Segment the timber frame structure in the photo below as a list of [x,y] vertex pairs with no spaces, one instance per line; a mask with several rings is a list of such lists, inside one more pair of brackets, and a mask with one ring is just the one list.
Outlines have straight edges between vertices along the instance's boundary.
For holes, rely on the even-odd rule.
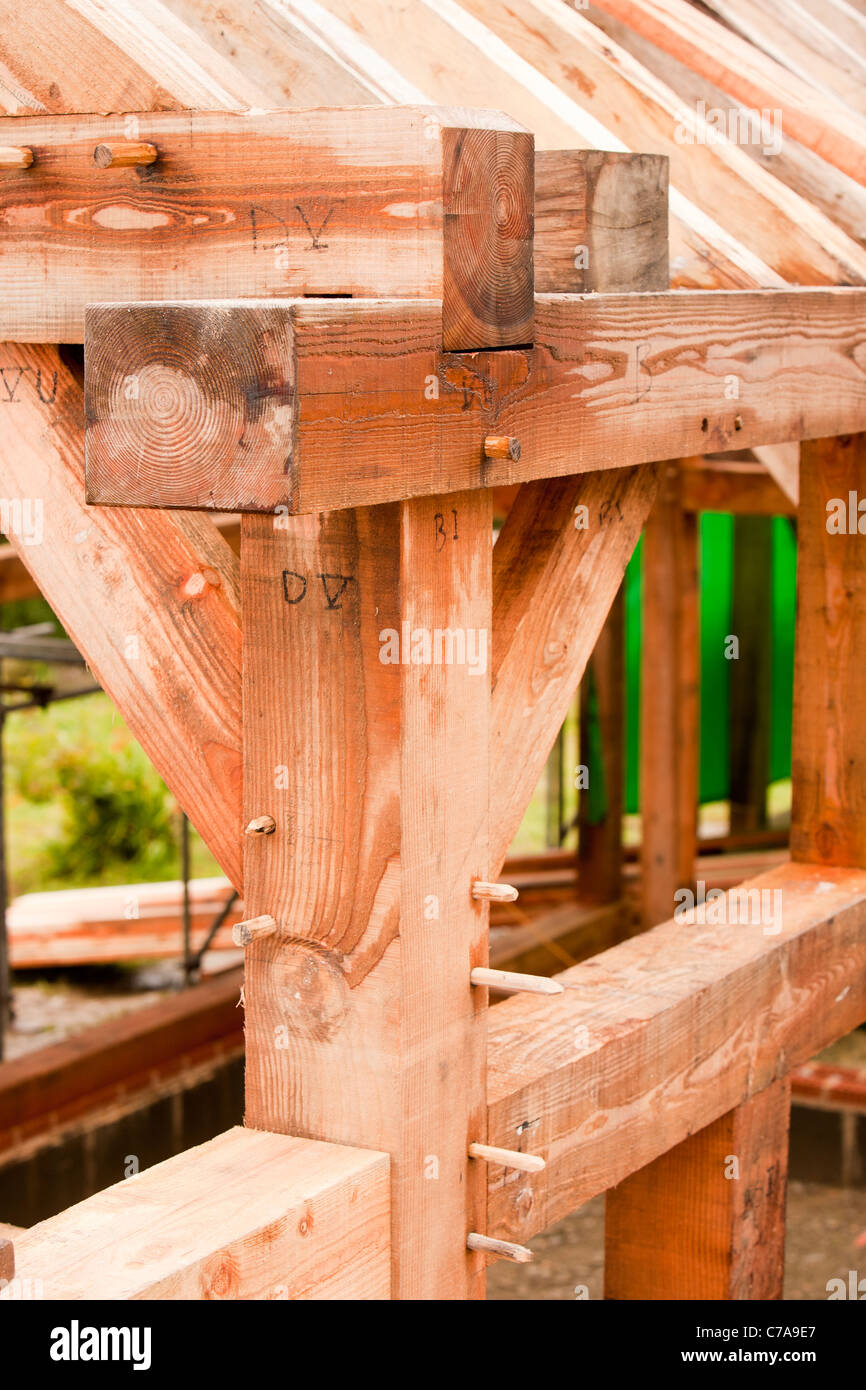
[[[535,150],[531,131],[495,112],[428,106],[224,112],[200,109],[0,117],[4,203],[77,212],[0,229],[0,337],[20,388],[2,440],[5,495],[44,498],[47,543],[18,552],[245,901],[246,1125],[64,1211],[15,1242],[18,1274],[43,1280],[45,1298],[482,1298],[488,1261],[532,1258],[526,1242],[592,1196],[607,1191],[606,1296],[613,1298],[780,1298],[790,1071],[866,1018],[866,743],[858,655],[866,635],[866,567],[859,531],[826,525],[835,499],[866,495],[866,288],[668,288],[667,162],[662,156]],[[670,480],[699,491],[702,455],[797,444],[801,451],[792,862],[734,889],[694,923],[673,917],[549,979],[488,969],[488,905],[511,895],[500,869],[572,698],[615,605],[625,566],[652,511],[658,555],[688,544]],[[689,693],[654,691],[660,731],[644,750],[645,847],[678,887],[690,884],[693,864],[674,861],[695,797],[686,775],[665,805],[653,799],[659,760],[674,764]],[[679,593],[662,588],[649,644],[690,623]],[[239,562],[207,514],[242,513]],[[519,485],[494,546],[492,489]],[[84,342],[84,385],[70,356],[47,344]],[[172,256],[151,230],[170,227]],[[302,217],[285,217],[286,186]]]

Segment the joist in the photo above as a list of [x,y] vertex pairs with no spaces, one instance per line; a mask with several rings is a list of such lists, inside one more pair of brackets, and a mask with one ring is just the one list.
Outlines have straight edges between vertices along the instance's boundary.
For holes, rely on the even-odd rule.
[[679,483],[680,502],[683,509],[690,512],[718,511],[755,516],[794,516],[796,507],[764,466],[756,461],[707,459],[681,460]]
[[78,381],[56,348],[4,345],[0,352],[6,399],[1,402],[2,442],[0,449],[0,489],[4,498],[26,503],[39,499],[29,526],[11,527],[11,544],[151,760],[234,884],[240,887],[240,628],[237,559],[207,517],[88,509],[84,500],[83,399]]
[[[321,300],[96,306],[87,311],[87,481],[89,501],[105,504],[239,510],[314,512],[730,449],[859,430],[866,425],[866,290],[812,289],[536,297],[534,347],[468,355],[443,352],[438,302]],[[520,458],[488,459],[482,446],[492,433],[519,441]]]
[[54,1301],[103,1300],[381,1300],[389,1297],[390,1234],[387,1154],[240,1128],[236,1128],[122,1181],[32,1228],[16,1241],[17,1277],[40,1281],[42,1298]]
[[[0,219],[0,340],[82,342],[85,306],[95,301],[262,298],[309,294],[435,298],[442,302],[442,342],[451,351],[532,342],[533,137],[504,115],[443,109],[361,107],[261,113],[133,113],[115,116],[19,116],[0,120],[0,143],[26,144],[35,154],[32,169],[2,172],[4,216]],[[128,160],[147,161],[137,176]]]
[[866,872],[790,863],[750,880],[702,908],[707,920],[672,919],[556,976],[565,989],[558,998],[539,1000],[523,995],[496,1005],[490,1012],[488,1047],[488,1143],[506,1148],[523,1132],[527,1149],[548,1159],[545,1171],[529,1179],[501,1179],[489,1189],[489,1234],[523,1242],[599,1192],[607,1190],[754,1095],[866,1018]]

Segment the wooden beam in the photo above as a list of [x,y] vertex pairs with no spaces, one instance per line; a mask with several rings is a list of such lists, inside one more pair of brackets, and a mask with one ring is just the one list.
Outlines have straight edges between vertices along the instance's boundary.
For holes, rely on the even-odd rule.
[[494,579],[491,732],[491,870],[497,873],[508,852],[616,594],[656,493],[656,469],[610,469],[588,475],[523,486],[494,547]]
[[732,833],[757,830],[767,826],[767,790],[770,779],[770,748],[772,709],[773,603],[773,530],[770,518],[735,516],[733,524],[733,569],[729,634],[737,639],[737,649],[729,663],[729,779],[730,829]]
[[668,253],[668,160],[664,155],[566,149],[535,151],[535,282],[538,293],[606,292],[667,289],[669,284]]
[[43,1298],[50,1300],[381,1300],[389,1297],[389,1203],[387,1154],[236,1128],[122,1181],[28,1230],[16,1243],[19,1277],[41,1280]]
[[802,446],[798,538],[798,591],[794,686],[791,853],[795,860],[811,863],[854,866],[866,865],[866,726],[861,658],[866,640],[866,575],[860,526],[866,527],[859,509],[866,494],[866,434],[812,441]]
[[[565,991],[555,999],[514,998],[489,1011],[488,1142],[505,1148],[524,1132],[526,1148],[548,1159],[545,1171],[527,1184],[501,1181],[490,1187],[488,1215],[489,1234],[522,1241],[551,1225],[592,1196],[610,1188],[757,1093],[866,1018],[866,872],[791,863],[748,881],[705,910],[726,917],[727,925],[690,925],[673,919],[557,976]],[[767,892],[755,922],[755,893]]]
[[54,347],[24,348],[7,343],[0,354],[9,399],[0,405],[4,445],[0,462],[0,488],[15,520],[14,502],[19,501],[22,526],[10,526],[12,545],[153,763],[235,885],[240,886],[240,635],[237,560],[206,517],[89,509],[84,505],[83,406],[80,386]]
[[246,948],[246,1124],[386,1150],[392,1157],[393,1293],[397,1299],[483,1297],[484,1260],[466,1251],[466,1233],[485,1229],[485,1174],[468,1160],[468,1143],[483,1142],[486,990],[470,986],[471,968],[486,965],[488,904],[472,898],[473,881],[490,879],[487,861],[489,664],[492,524],[488,491],[298,520],[276,529],[272,518],[244,517],[241,559],[244,619],[245,819],[268,813],[277,822],[274,834],[246,839],[244,898],[248,915],[270,913],[282,932]]
[[782,1298],[791,1081],[781,1079],[684,1141],[606,1193],[604,1299],[621,1300],[777,1300]]
[[681,461],[680,472],[680,499],[683,510],[690,512],[719,511],[751,516],[795,515],[796,508],[763,466],[756,462],[695,458]]
[[863,283],[866,278],[866,250],[809,201],[797,194],[767,169],[756,163],[736,141],[718,133],[710,121],[601,32],[579,9],[555,0],[509,0],[509,5],[491,6],[483,0],[463,0],[459,10],[467,12],[479,32],[477,42],[503,43],[516,63],[524,63],[536,79],[553,83],[562,101],[585,107],[615,137],[617,148],[651,149],[669,156],[673,212],[680,212],[680,199],[686,199],[708,216],[724,223],[725,229],[787,281],[802,284]]
[[698,548],[697,518],[683,510],[679,493],[680,465],[664,464],[658,499],[648,518],[644,535],[640,718],[641,914],[644,929],[667,919],[675,908],[675,891],[692,887],[697,846],[697,812],[699,773],[699,713],[700,691]]
[[860,183],[866,183],[866,122],[837,96],[816,92],[811,83],[794,73],[766,51],[766,44],[750,42],[685,0],[593,0],[601,9],[619,18],[657,45],[740,101],[744,106],[760,112],[780,110],[784,132]]
[[[27,143],[35,153],[33,169],[4,173],[4,198],[15,211],[0,227],[0,340],[82,342],[87,303],[162,299],[263,298],[308,294],[434,299],[442,301],[441,340],[448,351],[524,344],[532,341],[533,136],[503,115],[446,108],[369,107],[305,111],[144,113],[109,116],[19,116],[0,119],[0,143]],[[153,147],[147,177],[94,162],[94,151],[133,147]]]
[[[834,288],[772,292],[710,292],[536,297],[536,347],[463,356],[440,351],[441,308],[437,303],[312,300],[92,307],[87,314],[88,497],[102,504],[312,512],[552,476],[616,466],[860,429],[866,426],[866,291]],[[488,460],[482,446],[491,434],[511,436],[520,443],[520,459]],[[203,441],[199,421],[212,422]]]

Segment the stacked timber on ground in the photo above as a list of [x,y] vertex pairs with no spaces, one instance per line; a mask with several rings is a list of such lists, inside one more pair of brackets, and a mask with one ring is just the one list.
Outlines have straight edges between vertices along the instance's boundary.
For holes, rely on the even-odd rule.
[[[107,7],[54,0],[40,11],[38,40],[17,6],[2,31],[3,257],[4,368],[18,384],[0,459],[7,496],[40,490],[51,530],[44,547],[14,545],[259,922],[246,949],[247,1128],[39,1226],[18,1242],[21,1272],[54,1280],[47,1296],[208,1297],[237,1269],[231,1296],[480,1298],[487,1257],[527,1258],[524,1241],[597,1191],[609,1190],[607,1281],[612,1298],[645,1297],[644,1247],[661,1262],[652,1297],[780,1296],[789,1069],[866,1017],[866,876],[856,663],[863,613],[838,599],[863,587],[858,536],[826,536],[825,504],[864,485],[866,250],[827,210],[730,140],[711,141],[705,116],[588,17],[555,0],[516,0],[509,6],[383,3],[252,5],[226,51],[225,22],[198,0]],[[713,454],[755,449],[790,487],[789,445],[804,445],[792,864],[747,884],[748,921],[734,889],[706,921],[668,921],[548,981],[499,975],[511,999],[489,1008],[489,906],[505,856],[657,497],[662,519]],[[691,781],[681,774],[652,815],[662,866],[681,883]],[[688,597],[663,573],[647,589],[660,606],[663,660],[694,631]],[[841,176],[858,179],[862,117],[840,102],[823,104]],[[322,1241],[296,1256],[311,1166],[322,1171],[322,1143],[333,1159],[314,1219]],[[659,714],[663,774],[696,698],[685,683]],[[132,1277],[149,1201],[166,1210],[159,1266]],[[111,1220],[121,1258],[107,1281],[100,1238],[70,1252],[70,1234]],[[238,1220],[238,1176],[253,1167],[279,1196]],[[86,336],[87,392],[48,335]],[[492,547],[491,488],[519,485],[498,543]],[[241,512],[240,561],[204,513]],[[598,901],[616,900],[619,848],[608,838]],[[170,1212],[199,1190],[220,1192],[195,1208],[196,1244]],[[670,158],[671,284],[664,284],[664,165]],[[596,683],[616,690],[615,617]],[[717,1159],[735,1147],[748,1182],[734,1192]],[[621,257],[609,234],[621,209],[630,233]],[[424,658],[425,645],[449,633],[451,659]],[[282,195],[270,170],[289,171],[304,195]],[[386,1234],[391,1282],[370,1265]],[[677,1204],[679,1222],[658,1220],[658,1192]],[[351,1210],[357,1259],[341,1239]]]

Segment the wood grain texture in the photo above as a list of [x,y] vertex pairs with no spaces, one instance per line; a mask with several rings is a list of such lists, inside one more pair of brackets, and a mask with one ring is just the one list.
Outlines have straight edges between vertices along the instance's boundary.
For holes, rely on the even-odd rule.
[[[585,476],[528,484],[521,489],[494,548],[493,652],[491,722],[491,871],[498,872],[521,821],[613,601],[655,495],[656,469],[611,469]],[[586,507],[586,527],[578,528],[579,508]]]
[[731,833],[748,832],[764,828],[768,823],[767,792],[770,779],[770,751],[772,708],[773,608],[773,526],[769,517],[735,516],[733,524],[733,568],[729,632],[737,638],[737,655],[729,664],[729,745],[728,766]]
[[625,21],[629,26],[739,100],[745,106],[759,111],[781,109],[784,132],[863,185],[866,179],[866,122],[838,97],[816,92],[811,82],[792,72],[759,42],[753,43],[685,0],[593,0],[599,8]]
[[747,881],[735,893],[756,889],[782,892],[782,930],[773,936],[751,920],[727,925],[688,926],[672,919],[558,975],[565,992],[555,999],[516,998],[496,1005],[489,1014],[488,1097],[488,1143],[507,1147],[523,1125],[527,1149],[548,1159],[545,1172],[524,1183],[502,1182],[490,1188],[488,1232],[520,1241],[551,1225],[592,1196],[615,1185],[758,1092],[862,1021],[866,1014],[866,873],[791,863]]
[[861,660],[866,640],[866,569],[858,524],[866,525],[856,507],[866,493],[866,434],[819,440],[802,446],[798,522],[798,593],[794,685],[791,857],[804,862],[853,866],[866,865],[866,728]]
[[668,159],[663,155],[579,150],[538,150],[535,157],[535,233],[536,289],[539,293],[565,293],[667,290],[669,286],[668,249]]
[[605,1207],[605,1298],[616,1300],[777,1300],[782,1299],[790,1096],[790,1080],[780,1080],[705,1127],[607,1193]]
[[662,466],[659,494],[644,531],[640,718],[641,916],[644,929],[666,920],[674,912],[676,890],[692,886],[697,845],[700,672],[699,629],[698,534],[696,515],[683,511],[679,494],[680,466],[672,462]]
[[[310,294],[436,298],[443,302],[443,344],[452,351],[532,341],[533,137],[503,115],[437,107],[366,107],[302,111],[162,113],[97,116],[0,118],[0,143],[30,144],[35,152],[34,169],[4,175],[4,215],[0,220],[0,338],[25,341],[82,341],[85,305],[98,301],[246,298]],[[155,146],[159,158],[143,173],[94,165],[94,151],[133,146]]]
[[464,10],[569,99],[590,109],[594,118],[627,147],[669,155],[674,212],[680,212],[679,198],[686,199],[704,214],[721,222],[729,232],[787,282],[801,284],[863,283],[866,278],[866,250],[840,230],[827,216],[750,158],[734,139],[716,139],[701,114],[613,42],[576,9],[558,0],[509,0],[509,5],[491,6],[483,0],[461,0]]
[[716,511],[756,516],[771,516],[794,515],[797,509],[761,463],[741,460],[695,458],[681,461],[680,478],[680,499],[684,510],[693,512]]
[[[483,1261],[465,1251],[466,1233],[484,1223],[485,1175],[469,1165],[468,1144],[483,1141],[486,991],[470,988],[470,969],[486,964],[488,904],[472,900],[472,881],[487,878],[489,652],[492,529],[489,492],[304,518],[275,529],[272,517],[243,519],[245,817],[273,814],[276,833],[245,842],[245,906],[250,914],[269,912],[283,932],[246,951],[247,1125],[381,1148],[392,1155],[393,1293],[398,1299],[483,1297]],[[436,629],[449,634],[437,661]]]
[[389,1203],[387,1154],[236,1128],[210,1141],[126,1179],[30,1229],[18,1242],[20,1276],[41,1279],[45,1300],[380,1300],[389,1295]]
[[[814,290],[536,296],[536,347],[465,355],[440,351],[441,307],[437,302],[297,300],[284,303],[96,306],[88,314],[88,381],[88,496],[106,504],[201,506],[211,490],[228,509],[285,507],[305,513],[606,468],[860,429],[866,424],[866,290],[831,288]],[[127,390],[128,379],[147,381],[165,365],[176,375],[167,413],[176,444],[171,467],[164,457],[158,429],[162,395]],[[281,315],[293,347],[279,379],[257,376],[256,364],[267,357]],[[183,393],[176,416],[193,424],[203,401],[223,446],[202,455],[194,430],[175,427],[174,395]],[[520,460],[485,459],[482,442],[490,434],[514,436],[521,444]],[[249,351],[234,368],[235,344],[244,315],[249,319]],[[256,439],[255,466],[259,492],[252,498],[244,440]],[[206,322],[185,337],[173,326],[193,315]],[[207,355],[196,352],[201,335],[207,334]],[[292,408],[275,418],[275,402]]]
[[240,885],[240,629],[237,561],[208,518],[87,508],[84,503],[83,433],[84,417],[81,389],[54,347],[20,348],[8,343],[0,353],[9,400],[0,405],[3,420],[0,483],[2,497],[32,508],[32,520],[41,516],[41,531],[24,527],[9,540],[147,754],[233,882]]

